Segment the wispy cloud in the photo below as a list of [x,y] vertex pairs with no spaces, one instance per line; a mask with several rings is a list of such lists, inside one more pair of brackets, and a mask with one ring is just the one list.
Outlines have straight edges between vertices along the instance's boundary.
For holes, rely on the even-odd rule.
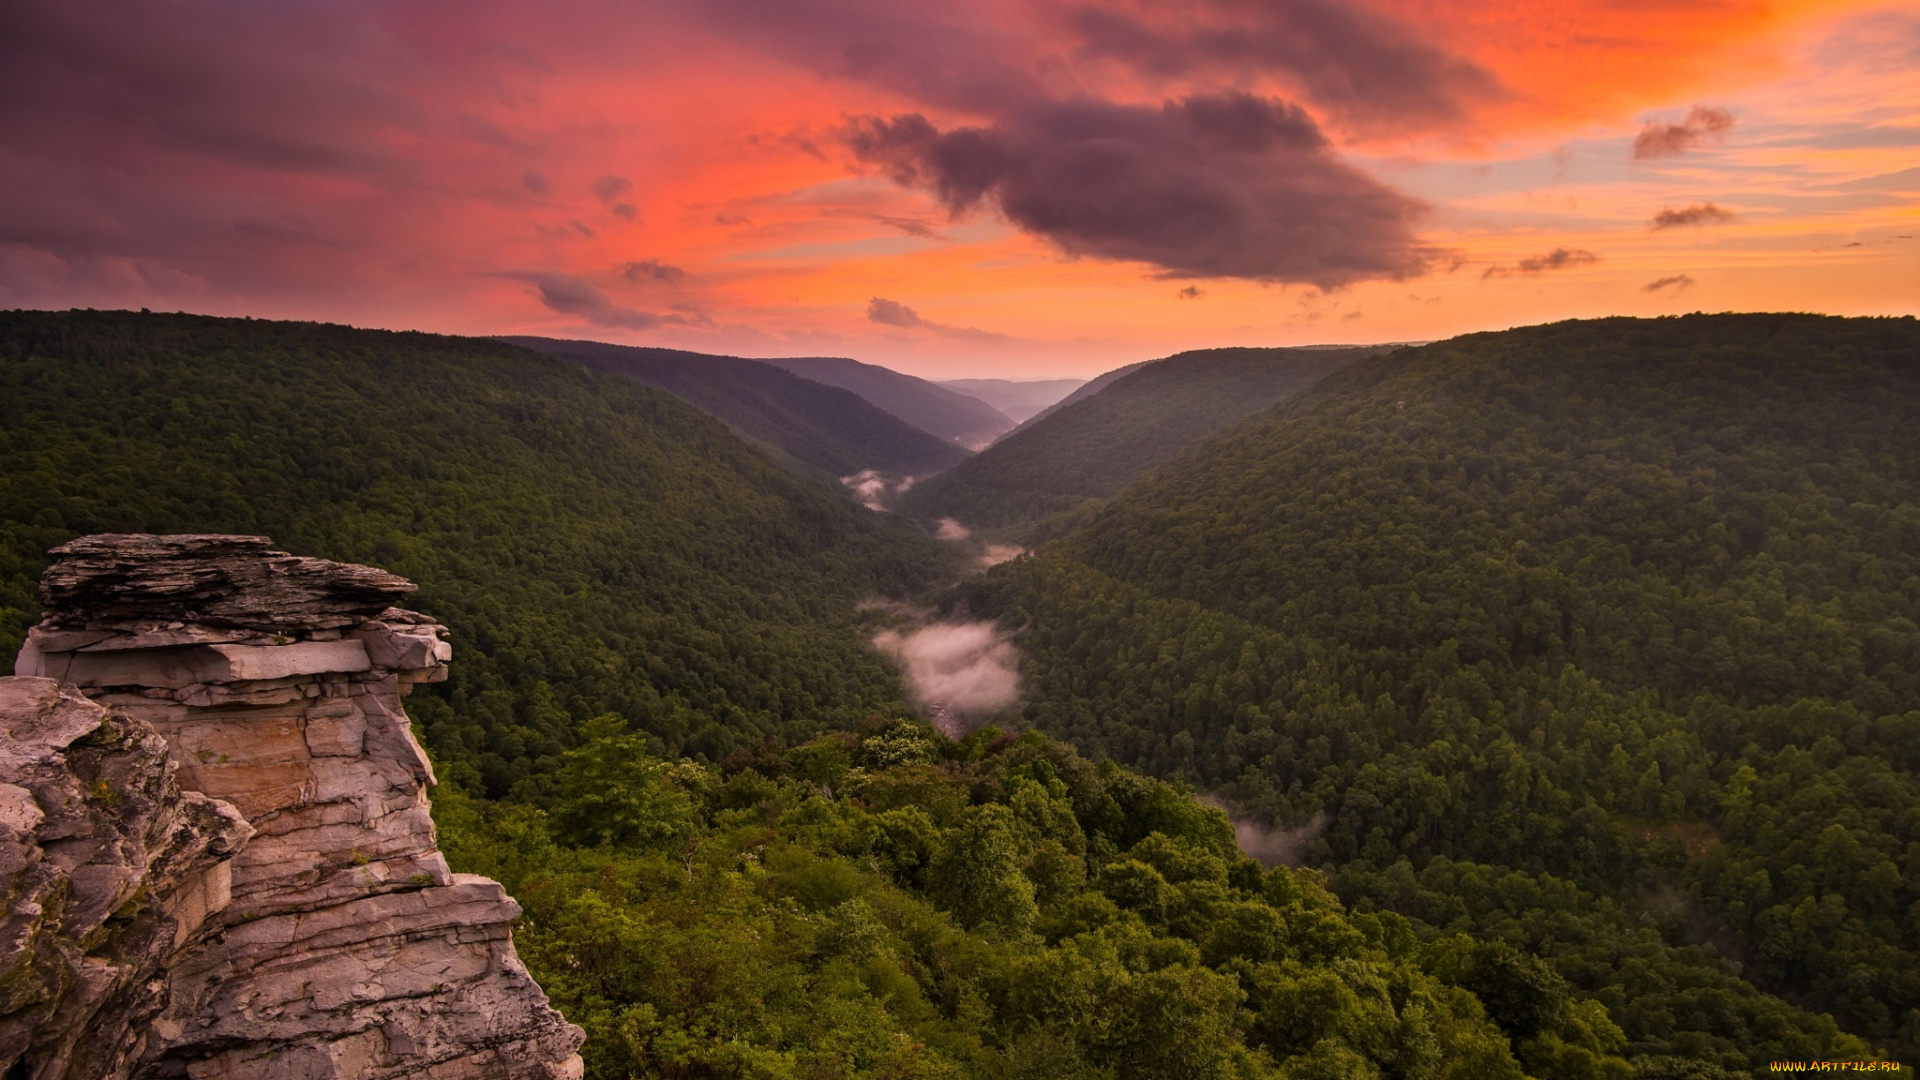
[[527,282],[534,286],[537,298],[544,307],[558,313],[577,316],[594,326],[634,330],[647,330],[662,326],[711,327],[714,321],[703,313],[689,309],[684,305],[676,305],[676,313],[661,315],[618,304],[609,298],[598,285],[583,277],[554,271],[530,271],[501,275]]
[[1683,121],[1676,123],[1648,123],[1633,143],[1632,154],[1634,160],[1647,160],[1677,155],[1703,143],[1720,139],[1735,126],[1735,119],[1725,110],[1695,105]]
[[602,203],[611,203],[621,196],[632,191],[633,187],[632,182],[624,177],[608,175],[599,178],[590,185],[590,192]]
[[1591,265],[1600,261],[1599,256],[1589,251],[1564,247],[1558,247],[1544,254],[1524,258],[1512,267],[1503,265],[1489,266],[1482,276],[1482,280],[1498,276],[1525,275],[1536,275],[1548,272]]
[[1693,204],[1682,208],[1664,208],[1655,215],[1651,223],[1651,228],[1656,231],[1689,226],[1699,226],[1732,220],[1735,214],[1710,202]]
[[622,276],[630,282],[638,283],[656,281],[677,285],[687,281],[691,275],[685,270],[675,266],[666,264],[654,259],[627,262],[620,269]]
[[873,297],[869,302],[866,313],[867,320],[874,323],[905,329],[925,330],[948,337],[981,341],[1010,341],[1007,335],[973,328],[954,326],[927,319],[905,304],[887,298]]

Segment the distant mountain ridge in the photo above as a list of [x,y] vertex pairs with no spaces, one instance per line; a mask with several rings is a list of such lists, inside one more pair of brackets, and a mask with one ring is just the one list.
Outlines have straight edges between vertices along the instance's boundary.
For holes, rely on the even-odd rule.
[[974,529],[1030,525],[1094,499],[1113,495],[1131,480],[1174,457],[1191,442],[1304,389],[1377,348],[1353,347],[1318,350],[1286,348],[1225,348],[1189,352],[1116,370],[1083,386],[1058,407],[1031,420],[957,468],[923,482],[899,499],[898,510],[926,521],[949,516]]
[[855,392],[792,372],[773,362],[660,348],[526,336],[510,336],[497,339],[579,362],[599,373],[618,375],[665,390],[724,421],[754,439],[780,450],[795,460],[839,477],[869,469],[897,475],[923,475],[949,469],[969,457],[967,449],[906,421]]
[[876,365],[839,357],[768,358],[758,362],[780,368],[807,379],[851,391],[879,408],[916,427],[971,450],[978,449],[1016,426],[1014,421],[988,403],[933,382]]
[[1086,382],[1062,398],[1024,420],[1016,431],[1034,424],[1059,410],[1099,393],[1114,382],[1155,360],[1140,361],[1110,370]]
[[1056,405],[1062,399],[1085,384],[1087,380],[1073,378],[1017,380],[1009,379],[970,378],[936,380],[940,385],[986,402],[1016,422],[1023,422]]

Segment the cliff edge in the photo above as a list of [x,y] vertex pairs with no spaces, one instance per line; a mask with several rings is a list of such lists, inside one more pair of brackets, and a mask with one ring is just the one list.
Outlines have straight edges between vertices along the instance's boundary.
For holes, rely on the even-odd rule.
[[11,679],[0,679],[0,889],[8,903],[0,928],[0,1075],[46,1080],[190,1077],[196,1080],[334,1080],[392,1078],[555,1080],[579,1077],[581,1032],[558,1016],[516,957],[509,926],[520,910],[495,881],[450,873],[436,845],[426,792],[434,777],[399,701],[416,683],[444,680],[451,654],[443,626],[395,606],[414,586],[385,571],[274,552],[265,537],[101,535],[62,545],[41,581],[45,619],[30,631]]

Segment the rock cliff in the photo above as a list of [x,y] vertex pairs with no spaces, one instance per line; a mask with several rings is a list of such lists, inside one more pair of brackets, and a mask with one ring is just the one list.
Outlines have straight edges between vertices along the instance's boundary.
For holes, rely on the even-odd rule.
[[553,1079],[580,1075],[579,1032],[552,1010],[515,955],[509,928],[519,909],[492,880],[450,873],[437,848],[425,790],[434,778],[399,701],[416,684],[444,679],[451,654],[442,626],[392,605],[414,586],[384,571],[273,552],[266,537],[110,535],[82,538],[57,549],[41,584],[46,618],[30,631],[12,679],[0,680],[0,886],[9,902],[0,930],[0,1076],[52,1078],[169,1077],[310,1080],[405,1077]]

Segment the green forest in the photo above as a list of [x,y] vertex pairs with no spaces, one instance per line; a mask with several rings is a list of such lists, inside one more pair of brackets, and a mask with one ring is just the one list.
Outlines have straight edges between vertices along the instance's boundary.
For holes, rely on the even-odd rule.
[[[518,951],[562,1013],[584,1028],[591,1080],[1523,1080],[1728,1080],[1792,1060],[1920,1060],[1920,327],[1913,321],[1774,315],[1565,322],[1382,352],[1209,350],[1215,364],[1150,364],[1023,430],[912,494],[914,515],[967,492],[962,521],[1060,532],[1031,555],[966,578],[961,554],[907,517],[865,511],[831,480],[662,390],[503,342],[303,323],[81,311],[0,313],[0,649],[10,655],[33,620],[46,549],[86,532],[265,533],[285,550],[383,566],[420,584],[409,604],[452,628],[452,677],[407,699],[440,776],[433,809],[453,868],[499,878],[522,905]],[[867,641],[879,622],[860,603],[881,597],[1001,623],[1021,652],[1025,705],[962,739],[938,734],[908,708],[899,676]],[[1026,439],[1061,465],[974,484],[996,457],[1027,461]],[[1243,382],[1251,364],[1273,391],[1255,407]]]
[[[739,754],[717,768],[652,759],[645,740],[608,716],[586,728],[592,739],[564,756],[558,799],[547,809],[437,798],[444,845],[457,864],[501,879],[528,910],[515,935],[523,959],[563,1013],[587,1029],[588,1076],[1075,1080],[1291,1080],[1389,1077],[1470,1080],[1531,1077],[1631,1079],[1624,1035],[1599,1004],[1522,950],[1458,933],[1423,941],[1399,914],[1349,912],[1314,871],[1266,870],[1239,852],[1227,817],[1177,789],[1109,764],[1097,765],[1035,732],[1016,737],[990,728],[956,743],[915,722],[879,720],[788,749]],[[1785,1034],[1780,1047],[1807,1058],[1859,1053],[1864,1048],[1827,1024]],[[1727,1074],[1662,1060],[1646,1076],[1715,1077]]]
[[852,606],[866,595],[906,595],[936,579],[946,556],[918,530],[860,508],[824,484],[800,478],[711,418],[652,388],[499,342],[309,324],[126,313],[0,313],[0,651],[10,658],[39,611],[35,586],[51,546],[93,532],[229,532],[268,535],[285,551],[383,566],[420,584],[410,604],[452,628],[457,660],[448,683],[420,690],[408,704],[447,781],[485,796],[544,799],[580,721],[615,711],[658,739],[663,751],[714,760],[770,737],[793,740],[855,724],[874,710],[901,707],[897,675],[865,645]]
[[1188,443],[1298,392],[1371,351],[1364,349],[1333,350],[1225,348],[1188,352],[1140,365],[1093,396],[1067,405],[1018,430],[950,470],[921,483],[898,500],[898,512],[927,521],[950,516],[975,529],[1002,530],[1024,542],[1050,532],[1035,525],[1091,500],[1114,495],[1133,479],[1174,457]]
[[1099,508],[1069,536],[955,591],[946,602],[1020,626],[1030,724],[1081,749],[1215,792],[1311,866],[1354,912],[1402,915],[1424,943],[1463,933],[1543,958],[1575,991],[1605,1005],[1634,1058],[1678,1057],[1738,1070],[1787,1056],[1787,1040],[1816,1037],[1828,1021],[1911,1063],[1920,1057],[1920,408],[1920,328],[1913,322],[1780,315],[1577,322],[1466,337],[1366,360],[1190,451]]

